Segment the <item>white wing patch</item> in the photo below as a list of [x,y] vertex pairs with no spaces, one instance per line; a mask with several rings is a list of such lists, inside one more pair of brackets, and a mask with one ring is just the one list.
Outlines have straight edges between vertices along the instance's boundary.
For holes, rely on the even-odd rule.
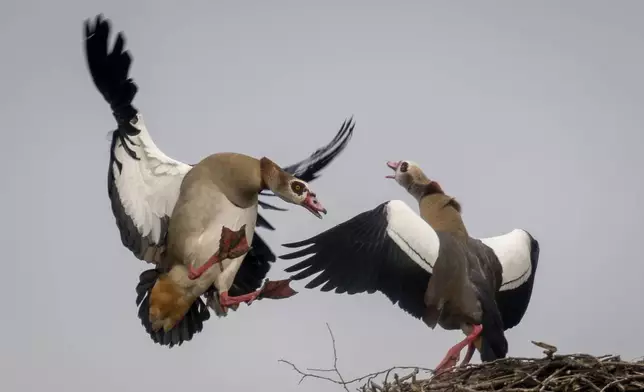
[[114,169],[115,182],[124,210],[134,223],[142,237],[148,237],[157,244],[161,240],[162,234],[161,219],[165,216],[170,216],[177,200],[181,183],[186,173],[190,170],[191,166],[168,157],[156,147],[146,128],[141,115],[137,113],[137,123],[131,122],[134,127],[140,130],[139,135],[129,137],[131,142],[126,141],[130,149],[134,151],[139,160],[131,158],[119,140],[115,148],[115,157],[123,165],[120,173],[114,162]]
[[503,282],[500,291],[515,289],[525,283],[530,277],[532,272],[531,251],[531,241],[529,235],[523,230],[519,229],[515,229],[510,232],[499,236],[480,239],[483,243],[491,248],[499,259],[503,269]]
[[438,257],[440,246],[440,242],[437,234],[431,226],[427,223],[403,201],[399,200],[391,200],[387,205],[387,218],[388,222],[387,231],[388,236],[411,258],[419,265],[428,272],[432,273],[434,265]]

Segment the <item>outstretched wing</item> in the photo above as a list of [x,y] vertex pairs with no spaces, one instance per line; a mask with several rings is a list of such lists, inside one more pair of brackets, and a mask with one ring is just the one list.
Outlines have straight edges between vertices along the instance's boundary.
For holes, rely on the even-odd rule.
[[104,19],[99,14],[93,27],[88,20],[85,24],[85,49],[87,64],[96,87],[111,107],[117,122],[117,129],[112,133],[112,137],[108,175],[108,192],[113,212],[123,245],[133,252],[137,258],[153,263],[158,263],[165,248],[167,225],[178,196],[181,182],[191,166],[171,158],[158,149],[149,134],[140,113],[131,105],[138,88],[128,76],[131,59],[130,54],[124,50],[125,39],[122,33],[118,34],[113,48],[109,52],[108,45],[110,30],[109,21]]
[[301,161],[283,168],[283,170],[306,182],[310,182],[314,180],[320,175],[316,174],[323,169],[343,151],[346,147],[353,134],[355,124],[352,117],[347,120],[345,120],[333,140],[325,146],[318,149],[307,158]]
[[402,201],[394,200],[382,204],[372,210],[364,212],[332,228],[306,240],[282,245],[289,248],[311,245],[307,248],[299,250],[279,257],[287,260],[305,256],[310,256],[285,270],[290,273],[298,272],[290,278],[297,280],[307,278],[317,273],[320,273],[304,287],[313,288],[323,285],[320,290],[352,294],[364,292],[371,293],[379,291],[386,295],[392,302],[415,317],[422,317],[424,307],[424,294],[432,274],[432,269],[438,255],[438,238],[436,232]]
[[517,325],[523,317],[530,302],[539,256],[539,243],[526,230],[516,229],[506,234],[482,239],[480,240],[494,251],[503,269],[503,277],[502,286],[495,296],[498,307],[501,312],[505,329],[510,329]]
[[[110,106],[117,123],[117,128],[112,134],[108,178],[108,193],[123,245],[133,252],[139,259],[156,264],[160,262],[166,246],[167,226],[178,196],[181,182],[191,166],[168,157],[156,147],[146,128],[141,115],[131,103],[138,89],[135,83],[128,76],[131,59],[130,54],[124,50],[125,39],[122,33],[118,34],[112,51],[107,49],[110,32],[110,22],[98,14],[93,24],[89,20],[85,20],[85,51],[87,63],[91,76],[96,87]],[[139,315],[142,324],[152,339],[157,343],[171,347],[192,339],[194,335],[202,330],[203,323],[211,316],[201,298],[197,298],[181,321],[170,331],[153,332],[149,320],[149,294],[164,268],[155,267],[142,273],[139,278],[136,303],[139,308]]]
[[[181,183],[186,173],[190,170],[191,166],[168,157],[155,146],[146,129],[140,114],[137,114],[136,121],[130,124],[141,132],[135,136],[129,136],[114,130],[108,172],[108,192],[116,222],[120,232],[123,245],[132,251],[139,259],[154,263],[159,263],[166,246],[166,237],[169,220],[178,197]],[[137,158],[133,158],[127,151],[128,147]]]

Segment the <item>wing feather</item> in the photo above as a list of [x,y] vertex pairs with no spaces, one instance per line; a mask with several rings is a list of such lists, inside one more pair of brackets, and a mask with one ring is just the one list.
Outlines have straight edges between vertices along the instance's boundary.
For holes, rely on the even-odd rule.
[[296,163],[283,168],[283,170],[306,182],[310,182],[319,177],[318,173],[327,166],[345,149],[353,134],[355,123],[352,116],[349,119],[344,121],[336,135],[328,144],[318,149],[307,158]]
[[526,230],[516,229],[503,235],[481,239],[482,242],[494,251],[503,269],[503,283],[496,295],[496,301],[501,312],[505,329],[513,328],[521,321],[528,307],[531,298],[539,257],[539,243]]
[[[191,166],[168,157],[158,149],[150,137],[140,114],[138,112],[135,120],[130,124],[140,132],[134,136],[120,137],[117,130],[113,135],[114,139],[108,177],[108,188],[117,225],[120,231],[124,246],[131,250],[139,259],[158,264],[165,249],[168,222],[177,200],[181,184],[186,173],[190,170]],[[126,146],[134,154],[135,158],[127,151]]]
[[[306,256],[307,258],[287,268],[285,272],[296,273],[290,277],[295,280],[301,280],[320,273],[304,286],[309,289],[321,286],[321,291],[332,291],[350,294],[380,291],[394,303],[415,317],[421,318],[424,307],[424,294],[431,277],[431,266],[437,255],[438,248],[429,253],[424,249],[416,249],[404,244],[415,244],[414,235],[437,235],[430,226],[401,201],[396,200],[383,203],[311,238],[301,241],[282,245],[288,248],[305,247],[279,257],[288,260]],[[419,231],[405,229],[405,226],[423,228]]]
[[112,134],[112,139],[108,172],[108,191],[114,216],[121,235],[122,243],[140,259],[153,263],[158,263],[165,248],[165,240],[168,221],[177,199],[181,182],[191,166],[171,158],[158,149],[149,134],[140,113],[132,104],[139,87],[128,76],[132,60],[130,54],[125,50],[125,39],[123,33],[118,33],[114,46],[109,51],[108,44],[111,26],[109,21],[98,15],[93,25],[90,21],[85,21],[85,51],[88,69],[96,87],[112,109],[118,127]]

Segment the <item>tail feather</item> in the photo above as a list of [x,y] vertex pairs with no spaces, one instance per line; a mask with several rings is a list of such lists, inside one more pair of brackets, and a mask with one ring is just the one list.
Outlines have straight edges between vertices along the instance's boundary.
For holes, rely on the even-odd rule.
[[492,293],[482,292],[479,296],[479,301],[482,308],[482,326],[480,356],[482,362],[487,362],[506,357],[508,352],[508,343],[504,333],[504,328],[502,318]]
[[158,344],[171,348],[175,345],[180,346],[186,341],[190,341],[194,335],[202,331],[204,322],[210,318],[210,313],[206,305],[200,297],[196,299],[182,319],[169,331],[165,332],[162,328],[156,331],[152,330],[152,325],[149,318],[150,306],[150,293],[156,282],[163,272],[158,269],[149,269],[140,274],[139,283],[136,288],[137,296],[136,303],[139,308],[138,315],[142,325],[153,341]]

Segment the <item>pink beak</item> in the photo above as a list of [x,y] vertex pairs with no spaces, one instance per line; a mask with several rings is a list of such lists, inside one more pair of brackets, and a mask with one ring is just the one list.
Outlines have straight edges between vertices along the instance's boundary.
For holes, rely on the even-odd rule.
[[[397,170],[400,164],[400,160],[399,162],[396,162],[388,161],[387,164],[388,167],[395,171]],[[384,178],[395,179],[395,175],[388,175]]]
[[327,211],[317,199],[316,194],[309,192],[301,205],[305,208],[318,218],[322,219],[321,213],[327,214]]

